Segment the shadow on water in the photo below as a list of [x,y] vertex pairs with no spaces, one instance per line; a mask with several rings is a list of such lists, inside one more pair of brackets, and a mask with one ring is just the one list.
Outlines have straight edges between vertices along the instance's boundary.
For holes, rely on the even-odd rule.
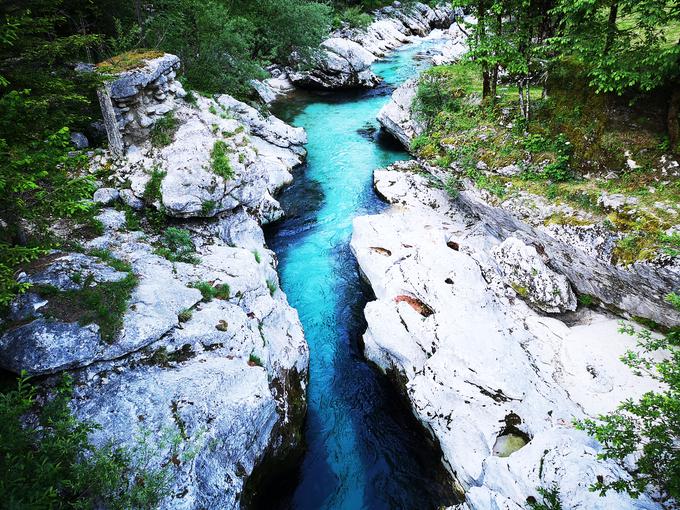
[[365,360],[362,351],[362,336],[367,327],[362,310],[371,296],[370,289],[362,280],[349,246],[352,219],[357,216],[378,213],[386,207],[372,191],[372,173],[374,169],[409,157],[392,138],[379,129],[374,115],[388,101],[392,85],[404,79],[415,69],[412,54],[405,52],[380,64],[388,85],[377,91],[334,94],[299,93],[275,113],[288,122],[306,127],[309,138],[307,164],[297,169],[294,182],[279,198],[287,217],[266,230],[268,246],[277,253],[282,287],[299,313],[310,348],[310,382],[308,388],[308,410],[304,433],[306,451],[301,463],[271,477],[259,490],[251,508],[273,510],[436,509],[456,502],[450,479],[441,462],[441,452],[412,414],[406,397],[397,390],[397,385]]

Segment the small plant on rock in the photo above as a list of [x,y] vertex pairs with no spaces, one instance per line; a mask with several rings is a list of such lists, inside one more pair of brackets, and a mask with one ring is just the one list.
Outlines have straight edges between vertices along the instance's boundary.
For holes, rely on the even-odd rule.
[[276,281],[272,279],[267,279],[266,284],[269,290],[271,296],[274,296],[279,287]]
[[263,365],[262,361],[258,356],[253,353],[252,352],[249,356],[248,364],[251,366],[258,366],[262,367]]
[[544,487],[538,487],[537,490],[543,501],[539,501],[534,497],[530,495],[527,499],[527,505],[529,510],[562,510],[562,506],[557,485],[553,484],[549,489]]
[[198,289],[201,293],[204,301],[209,302],[216,298],[217,299],[228,300],[230,297],[230,286],[227,284],[219,284],[215,286],[208,282],[203,281],[195,282],[188,286]]
[[211,170],[217,175],[227,180],[234,178],[234,172],[229,159],[229,147],[223,140],[217,140],[214,144],[211,153]]
[[161,241],[162,246],[156,249],[155,253],[164,257],[173,262],[184,262],[193,264],[197,264],[201,261],[195,254],[195,247],[191,238],[190,231],[174,227],[168,227],[163,234]]
[[193,315],[193,312],[189,309],[183,309],[178,315],[178,321],[182,323],[190,321]]
[[150,137],[150,141],[154,147],[163,147],[172,143],[174,135],[178,128],[178,122],[173,113],[169,112],[159,119],[155,123],[151,130]]

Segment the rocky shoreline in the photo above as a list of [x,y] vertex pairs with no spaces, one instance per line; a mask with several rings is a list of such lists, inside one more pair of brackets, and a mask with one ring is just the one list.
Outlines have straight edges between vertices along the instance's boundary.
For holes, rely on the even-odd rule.
[[571,421],[612,410],[618,402],[655,388],[654,381],[634,376],[618,359],[636,340],[619,333],[619,319],[605,312],[584,308],[557,318],[542,312],[576,308],[566,280],[547,266],[542,255],[517,236],[501,237],[480,219],[451,201],[446,192],[436,187],[417,162],[408,162],[375,172],[375,190],[393,206],[381,215],[356,218],[351,247],[377,299],[366,306],[365,355],[384,371],[398,373],[417,417],[441,444],[445,464],[465,493],[466,500],[461,509],[524,508],[528,497],[538,498],[537,487],[557,487],[564,508],[661,508],[646,496],[636,500],[612,492],[603,498],[587,489],[599,477],[621,476],[619,467],[596,459],[601,446],[593,439],[574,428]]
[[[364,29],[343,28],[336,31],[322,43],[319,53],[313,56],[311,62],[307,62],[301,69],[277,66],[271,67],[272,78],[252,84],[265,102],[271,102],[292,91],[297,87],[305,89],[334,90],[377,87],[382,80],[369,69],[376,60],[385,56],[391,51],[419,37],[425,37],[435,30],[446,30],[452,25],[456,11],[448,5],[443,4],[434,8],[419,2],[407,8],[403,7],[398,1],[391,5],[374,11],[374,22]],[[445,48],[444,53],[456,50],[452,48]]]

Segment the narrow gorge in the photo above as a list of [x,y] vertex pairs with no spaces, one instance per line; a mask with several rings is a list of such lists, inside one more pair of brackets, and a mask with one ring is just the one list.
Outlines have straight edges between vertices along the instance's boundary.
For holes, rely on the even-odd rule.
[[[216,41],[250,29],[248,65],[235,66],[243,40],[219,54],[204,49],[180,56],[163,49],[166,28],[161,2],[138,2],[129,34],[118,33],[109,45],[152,32],[154,20],[161,19],[159,50],[133,49],[95,64],[69,61],[69,71],[90,84],[96,113],[82,133],[65,129],[43,141],[55,154],[51,169],[40,173],[49,156],[13,160],[14,170],[37,169],[33,183],[19,185],[0,175],[0,189],[22,189],[0,226],[17,233],[0,239],[0,271],[10,268],[0,316],[1,411],[6,414],[3,490],[8,508],[352,510],[357,509],[508,510],[625,509],[670,510],[677,507],[677,424],[664,414],[676,399],[680,277],[680,163],[670,141],[639,120],[637,106],[614,99],[602,106],[568,60],[521,76],[498,55],[517,41],[484,43],[484,37],[512,37],[499,28],[519,22],[522,6],[461,2],[377,2],[378,9],[295,0],[289,29],[315,39],[287,42],[284,29],[266,53],[259,47],[257,13],[206,25]],[[201,89],[200,65],[205,51],[234,74]],[[50,183],[63,194],[31,193],[59,170],[70,177]],[[575,15],[556,1],[540,16]],[[39,207],[46,200],[69,211],[54,218]],[[574,116],[604,123],[580,131]],[[640,100],[659,119],[660,104],[646,97]],[[517,44],[543,44],[543,33]],[[627,144],[610,141],[625,131]],[[18,91],[2,107],[20,102]],[[319,16],[325,29],[310,25]]]

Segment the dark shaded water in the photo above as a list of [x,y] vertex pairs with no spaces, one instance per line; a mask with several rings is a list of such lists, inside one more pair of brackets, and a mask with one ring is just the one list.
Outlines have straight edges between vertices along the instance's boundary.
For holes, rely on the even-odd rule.
[[[438,449],[430,443],[393,385],[366,362],[361,353],[361,336],[366,327],[362,312],[369,294],[358,274],[356,263],[349,249],[352,219],[359,215],[377,213],[384,207],[372,190],[372,170],[409,157],[392,140],[380,136],[375,115],[389,99],[390,88],[355,94],[304,95],[286,102],[276,113],[286,121],[306,129],[309,137],[307,165],[298,170],[294,184],[280,197],[287,218],[267,231],[269,246],[278,254],[282,286],[292,306],[298,310],[310,348],[310,382],[308,390],[308,413],[305,431],[307,449],[302,465],[287,481],[288,493],[279,486],[260,502],[261,508],[320,509],[433,509],[454,502],[446,473],[441,465]],[[413,57],[425,46],[436,42],[428,42],[396,52],[389,60],[377,63],[374,68],[391,87],[414,75],[423,64]]]

